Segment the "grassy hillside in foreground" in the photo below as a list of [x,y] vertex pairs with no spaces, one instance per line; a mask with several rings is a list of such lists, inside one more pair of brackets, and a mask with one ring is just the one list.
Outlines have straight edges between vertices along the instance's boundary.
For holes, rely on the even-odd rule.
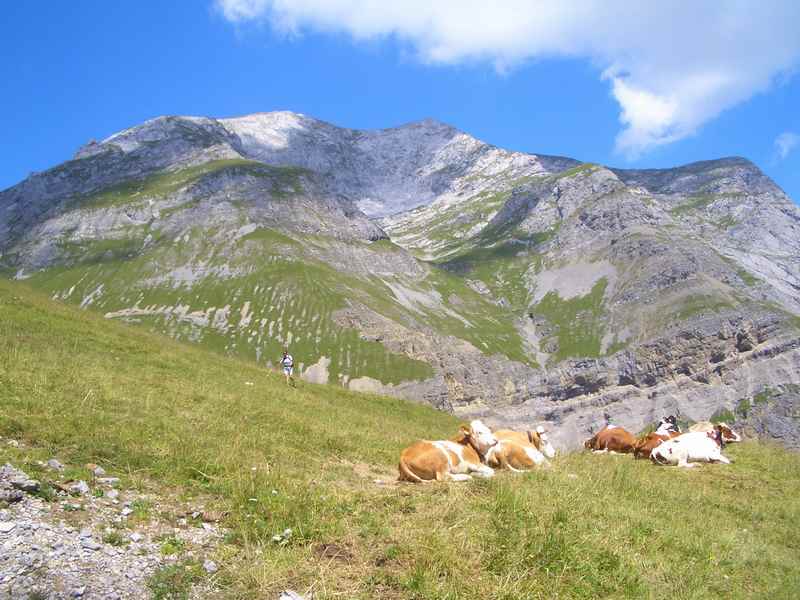
[[[291,587],[301,592],[313,588],[315,598],[404,598],[473,599],[662,597],[792,598],[800,587],[800,456],[749,442],[726,450],[737,463],[684,470],[661,468],[625,457],[576,454],[556,459],[552,470],[517,476],[501,472],[494,480],[445,485],[375,485],[374,478],[392,479],[399,449],[418,437],[444,437],[457,427],[453,417],[404,401],[349,393],[337,387],[304,385],[295,390],[285,388],[277,374],[53,303],[24,287],[0,281],[0,435],[22,438],[32,450],[14,455],[20,464],[54,454],[71,463],[97,462],[113,472],[126,474],[125,486],[148,479],[184,496],[199,496],[230,512],[225,524],[232,531],[218,552],[226,598],[275,597],[278,590]],[[270,538],[288,526],[294,530],[289,544],[277,545]],[[319,550],[325,543],[344,550],[335,557]],[[0,461],[11,456],[4,446]]]

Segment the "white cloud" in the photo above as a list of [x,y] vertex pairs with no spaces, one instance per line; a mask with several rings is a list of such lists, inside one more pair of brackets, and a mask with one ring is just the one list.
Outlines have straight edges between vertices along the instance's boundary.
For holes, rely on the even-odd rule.
[[774,143],[777,154],[780,159],[785,159],[800,143],[800,135],[787,131],[779,135],[776,139]]
[[667,0],[659,2],[637,2],[630,0],[585,0],[569,3],[558,0],[505,0],[497,3],[480,0],[404,0],[398,3],[381,0],[214,0],[225,17],[233,23],[266,22],[279,32],[295,35],[305,32],[344,33],[359,41],[392,37],[412,47],[422,62],[436,64],[486,61],[502,72],[528,60],[560,56],[589,58],[601,71],[621,109],[620,120],[623,127],[617,138],[617,149],[632,157],[658,146],[687,137],[724,110],[768,89],[777,77],[790,72],[800,62],[800,3],[795,0],[729,0],[725,1]]

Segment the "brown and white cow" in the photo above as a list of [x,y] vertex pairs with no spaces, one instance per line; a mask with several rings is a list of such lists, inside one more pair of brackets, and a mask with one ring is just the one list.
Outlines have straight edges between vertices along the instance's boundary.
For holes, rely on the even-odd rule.
[[497,440],[490,430],[479,420],[474,420],[467,426],[462,426],[457,435],[450,440],[436,441],[421,440],[404,449],[401,453],[398,467],[399,473],[398,480],[417,483],[436,481],[463,481],[471,479],[471,474],[486,478],[493,476],[494,470],[483,462],[488,451],[497,444]]
[[654,463],[662,465],[675,465],[679,467],[689,468],[694,467],[696,462],[720,462],[729,465],[732,461],[720,453],[725,445],[719,430],[715,428],[714,432],[691,432],[685,433],[673,439],[663,442],[652,451],[651,458]]
[[487,452],[486,461],[489,466],[496,468],[505,468],[516,472],[533,469],[538,466],[548,466],[550,462],[546,459],[555,457],[555,451],[546,434],[543,427],[539,426],[533,431],[519,432],[511,430],[498,430],[493,433],[499,442]]
[[692,432],[702,432],[709,433],[715,431],[719,431],[725,443],[740,442],[742,441],[741,436],[725,423],[723,422],[715,424],[708,421],[701,421],[690,426],[689,431]]
[[662,443],[670,439],[680,436],[682,434],[677,431],[668,431],[670,432],[664,433],[651,432],[637,440],[633,451],[635,459],[644,458],[650,458],[652,451]]
[[584,442],[584,447],[591,450],[595,453],[603,453],[607,452],[616,453],[630,453],[634,451],[635,446],[637,439],[629,432],[621,427],[613,425],[609,425]]

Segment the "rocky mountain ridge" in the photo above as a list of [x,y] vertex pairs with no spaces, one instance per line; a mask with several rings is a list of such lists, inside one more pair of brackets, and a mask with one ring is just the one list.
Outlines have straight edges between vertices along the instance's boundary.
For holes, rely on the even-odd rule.
[[706,161],[672,169],[628,170],[499,149],[430,119],[383,131],[346,130],[296,113],[277,112],[235,118],[161,117],[82,147],[73,159],[0,193],[0,269],[60,298],[170,335],[269,364],[283,344],[291,344],[305,378],[415,398],[466,416],[481,416],[495,423],[526,425],[545,421],[557,424],[561,443],[567,446],[611,419],[635,430],[669,410],[699,420],[769,386],[800,382],[800,209],[752,163],[740,157]]

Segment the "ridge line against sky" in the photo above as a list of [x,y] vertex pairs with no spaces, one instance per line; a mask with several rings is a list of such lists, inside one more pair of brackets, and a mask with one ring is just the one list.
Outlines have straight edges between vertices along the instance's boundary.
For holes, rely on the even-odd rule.
[[665,168],[728,156],[741,156],[753,161],[795,200],[800,200],[800,82],[798,69],[800,2],[735,0],[694,4],[679,0],[650,3],[587,0],[565,5],[551,0],[479,3],[472,0],[388,3],[362,0],[210,0],[199,3],[162,3],[155,0],[98,4],[92,0],[58,3],[34,0],[7,5],[0,26],[0,75],[8,91],[0,101],[0,122],[7,144],[0,166],[0,190],[71,158],[79,147],[161,115],[233,116],[287,109],[351,129],[380,129],[432,117],[496,147],[533,154],[559,155],[622,168]]
[[401,4],[371,0],[216,0],[216,6],[231,23],[268,22],[275,32],[297,37],[304,32],[344,33],[356,40],[395,37],[407,43],[422,63],[450,65],[474,61],[491,63],[500,73],[515,68],[526,61],[563,56],[586,58],[596,65],[602,79],[608,81],[621,110],[619,118],[623,128],[616,138],[616,150],[632,159],[653,148],[685,138],[726,109],[769,89],[778,78],[788,77],[800,61],[800,3],[795,0],[697,2],[692,0],[676,0],[635,4],[628,0],[585,0],[579,3],[566,3],[561,0],[507,0],[495,3],[482,0],[405,0]]

